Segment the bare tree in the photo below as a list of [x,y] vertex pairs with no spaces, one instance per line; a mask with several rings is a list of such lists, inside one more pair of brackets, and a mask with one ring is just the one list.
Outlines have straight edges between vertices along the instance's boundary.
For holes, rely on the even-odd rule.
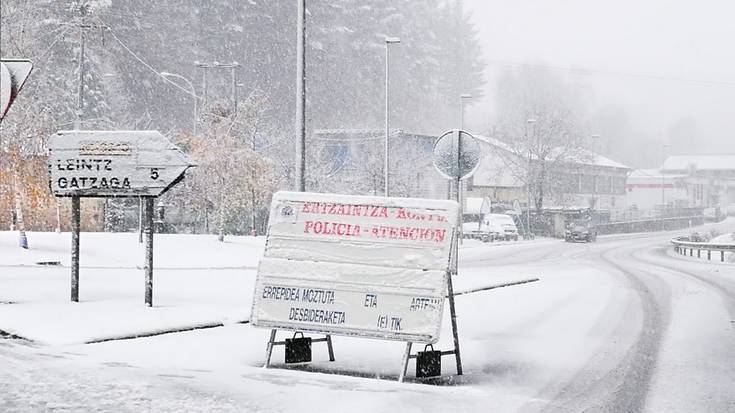
[[498,150],[511,174],[529,189],[534,206],[539,212],[543,207],[545,198],[566,192],[570,183],[558,178],[562,172],[591,156],[587,150],[588,142],[584,124],[586,115],[580,91],[556,75],[546,70],[532,68],[523,68],[516,71],[507,71],[500,79],[498,85],[497,103],[498,111],[494,129],[496,135],[503,143]]

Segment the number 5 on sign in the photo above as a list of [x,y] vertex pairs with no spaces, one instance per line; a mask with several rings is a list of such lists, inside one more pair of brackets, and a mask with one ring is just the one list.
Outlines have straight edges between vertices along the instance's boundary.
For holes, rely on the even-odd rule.
[[150,177],[150,178],[154,180],[158,179],[159,175],[158,168],[151,168]]

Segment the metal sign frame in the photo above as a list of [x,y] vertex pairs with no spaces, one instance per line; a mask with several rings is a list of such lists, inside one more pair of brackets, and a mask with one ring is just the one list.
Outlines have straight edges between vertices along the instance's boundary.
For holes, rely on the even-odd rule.
[[[442,355],[455,355],[458,375],[462,373],[450,264],[457,239],[454,222],[456,205],[445,201],[283,192],[273,195],[265,252],[256,282],[251,322],[254,326],[272,328],[266,349],[265,368],[270,365],[273,347],[286,342],[276,340],[277,330],[302,331],[325,334],[325,338],[311,341],[327,343],[331,362],[334,358],[331,334],[403,341],[407,343],[398,380],[403,382],[408,362],[413,342],[434,343],[438,340],[444,299],[449,298],[454,344],[454,348]],[[424,215],[420,224],[427,228],[444,228],[446,235],[437,246],[404,239],[405,245],[393,238],[393,245],[382,239],[376,239],[375,228],[389,228],[408,213],[420,214],[427,211],[442,215]],[[392,302],[392,296],[401,295],[401,287],[410,291],[415,282],[426,284],[422,289],[436,290],[436,296],[427,315],[409,315],[410,294],[407,301]],[[341,310],[349,322],[339,326],[311,322],[291,317],[294,306],[297,310],[307,308],[311,311]],[[365,318],[372,309],[363,309],[361,300],[369,301],[373,294],[363,294],[372,291],[377,302],[374,315],[393,314],[403,322],[401,331],[381,326],[379,316],[377,327]],[[314,218],[341,228],[358,223],[362,228],[345,239],[345,234],[327,233],[327,241],[314,234],[305,235],[314,225]],[[309,288],[322,289],[333,297],[332,302],[309,304],[299,296]],[[403,262],[396,262],[392,255],[404,256],[402,248],[412,248],[415,256],[409,259],[419,272]],[[372,208],[384,208],[383,218],[362,216],[362,211]],[[309,205],[321,204],[323,216],[313,216]],[[351,288],[357,288],[364,296],[356,297],[351,294]],[[405,283],[393,287],[391,276]],[[426,283],[427,274],[437,280]],[[435,331],[429,335],[419,334],[420,331]],[[447,255],[438,254],[437,247]],[[388,279],[384,268],[389,268]],[[338,256],[337,262],[329,260]]]

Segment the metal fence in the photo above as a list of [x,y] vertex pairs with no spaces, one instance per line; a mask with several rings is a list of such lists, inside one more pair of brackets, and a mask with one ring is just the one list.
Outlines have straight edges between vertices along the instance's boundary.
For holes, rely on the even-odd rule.
[[702,251],[706,251],[708,260],[711,260],[712,255],[712,251],[720,252],[720,261],[725,262],[725,252],[735,252],[735,244],[721,244],[705,242],[694,242],[689,240],[688,237],[683,236],[672,239],[671,242],[673,245],[676,252],[682,255],[686,255],[693,256],[696,249],[697,253],[697,257],[701,259]]

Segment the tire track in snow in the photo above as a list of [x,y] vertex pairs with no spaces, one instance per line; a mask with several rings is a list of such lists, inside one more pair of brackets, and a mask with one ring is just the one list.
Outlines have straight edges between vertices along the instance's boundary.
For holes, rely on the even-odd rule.
[[[732,267],[732,271],[733,277],[732,281],[722,280],[716,280],[684,269],[680,266],[676,266],[662,263],[663,260],[672,258],[666,252],[666,247],[660,247],[653,250],[656,257],[661,258],[658,260],[652,260],[639,257],[643,252],[634,253],[637,259],[648,264],[664,268],[672,272],[688,277],[693,278],[708,286],[718,293],[723,300],[728,311],[732,319],[735,320],[735,266]],[[685,261],[688,263],[699,264],[698,262]],[[701,265],[707,265],[704,261]]]
[[[620,349],[618,342],[608,342],[598,351],[574,378],[561,388],[557,397],[542,411],[552,411],[639,412],[644,410],[649,387],[655,370],[656,362],[669,318],[667,287],[646,271],[635,268],[634,260],[629,243],[623,244],[614,243],[611,247],[600,252],[598,258],[607,266],[625,277],[626,282],[633,290],[641,310],[641,325],[634,340],[628,349]],[[624,318],[615,330],[624,334],[629,321]],[[616,255],[621,251],[625,256]],[[656,284],[654,289],[649,284]]]

